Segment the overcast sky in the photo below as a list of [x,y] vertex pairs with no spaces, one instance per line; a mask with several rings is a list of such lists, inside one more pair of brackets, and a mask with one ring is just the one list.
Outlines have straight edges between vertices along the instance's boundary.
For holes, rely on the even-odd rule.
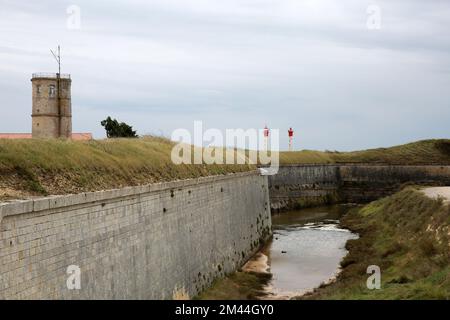
[[[73,81],[72,90],[73,126],[75,132],[93,132],[98,139],[105,135],[99,122],[109,115],[131,124],[142,134],[162,134],[169,137],[176,128],[193,129],[193,120],[203,120],[205,128],[260,128],[267,124],[282,131],[282,148],[287,147],[287,129],[292,125],[296,131],[295,148],[300,149],[350,150],[393,145],[426,138],[450,138],[450,1],[398,0],[375,1],[353,0],[110,0],[100,1],[0,0],[0,132],[31,132],[31,73],[36,72],[57,72],[56,64],[48,51],[61,43],[63,56],[63,73],[71,73]],[[81,9],[79,30],[76,24],[76,14],[66,12],[72,4]],[[375,9],[381,10],[380,20],[377,14]]]

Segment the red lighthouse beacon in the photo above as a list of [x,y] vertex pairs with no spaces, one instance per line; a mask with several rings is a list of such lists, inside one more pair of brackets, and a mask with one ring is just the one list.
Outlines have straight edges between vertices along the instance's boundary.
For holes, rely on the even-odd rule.
[[293,142],[294,132],[292,128],[292,127],[288,130],[289,142],[289,151],[293,151]]

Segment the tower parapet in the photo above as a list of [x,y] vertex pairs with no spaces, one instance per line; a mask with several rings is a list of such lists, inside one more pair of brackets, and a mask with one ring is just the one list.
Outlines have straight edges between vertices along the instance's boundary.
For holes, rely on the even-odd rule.
[[33,138],[71,138],[72,134],[72,121],[71,98],[71,78],[69,74],[47,73],[36,73],[32,75],[32,134]]

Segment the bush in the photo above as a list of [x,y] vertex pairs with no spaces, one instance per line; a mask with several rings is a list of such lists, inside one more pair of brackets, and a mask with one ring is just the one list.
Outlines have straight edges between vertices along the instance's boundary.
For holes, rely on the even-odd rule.
[[111,119],[111,117],[108,117],[108,118],[102,121],[101,124],[105,128],[107,135],[108,138],[136,138],[138,137],[135,130],[133,132],[133,128],[127,124],[123,122],[119,123],[116,119]]

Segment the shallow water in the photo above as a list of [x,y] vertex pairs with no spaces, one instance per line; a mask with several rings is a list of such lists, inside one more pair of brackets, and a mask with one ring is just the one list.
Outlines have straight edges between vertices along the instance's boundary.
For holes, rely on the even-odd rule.
[[348,206],[332,206],[288,212],[273,217],[274,238],[262,251],[262,260],[266,260],[268,271],[273,274],[273,278],[266,290],[269,294],[268,298],[288,298],[301,295],[333,279],[339,271],[339,263],[347,253],[345,245],[349,239],[355,239],[359,236],[339,227],[339,219],[351,208]]

